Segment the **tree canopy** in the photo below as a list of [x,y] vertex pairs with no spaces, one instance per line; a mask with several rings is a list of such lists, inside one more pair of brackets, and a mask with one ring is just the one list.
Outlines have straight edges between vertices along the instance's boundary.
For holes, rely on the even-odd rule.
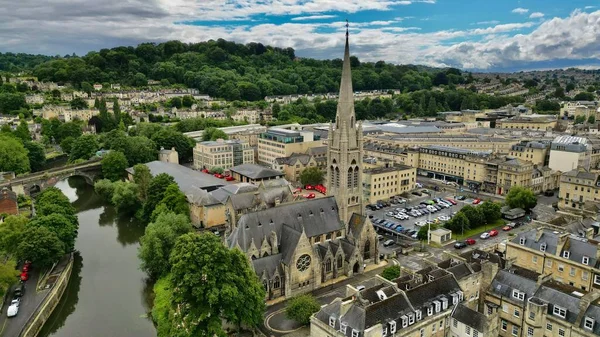
[[102,158],[102,171],[103,177],[112,181],[116,181],[121,179],[125,174],[125,170],[128,166],[128,162],[127,159],[123,153],[119,151],[111,151]]
[[306,325],[310,323],[310,317],[316,312],[320,309],[321,305],[311,294],[306,294],[297,296],[289,300],[286,306],[286,313],[287,317],[296,321],[301,324]]
[[506,203],[509,207],[514,208],[521,208],[525,210],[529,210],[535,207],[537,203],[537,198],[531,189],[526,188],[517,186],[516,187],[512,187],[506,197]]
[[19,139],[15,138],[11,135],[0,134],[0,171],[12,171],[18,174],[21,173],[25,173],[30,171],[30,165],[28,153],[23,144]]
[[300,180],[303,185],[317,185],[322,183],[324,178],[324,174],[322,170],[317,167],[307,167],[301,172],[300,176]]

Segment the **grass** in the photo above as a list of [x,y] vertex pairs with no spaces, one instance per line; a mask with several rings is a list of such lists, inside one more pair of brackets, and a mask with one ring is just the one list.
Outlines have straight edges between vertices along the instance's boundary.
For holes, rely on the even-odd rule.
[[465,231],[464,234],[460,233],[453,233],[453,238],[456,240],[463,240],[472,236],[474,236],[486,231],[502,226],[506,223],[506,221],[502,219],[498,219],[493,223],[485,225],[482,225]]

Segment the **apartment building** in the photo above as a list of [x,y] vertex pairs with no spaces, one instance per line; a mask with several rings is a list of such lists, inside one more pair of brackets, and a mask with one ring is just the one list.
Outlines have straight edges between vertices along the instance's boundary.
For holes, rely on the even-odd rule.
[[388,200],[392,197],[414,189],[416,182],[416,168],[401,164],[389,165],[386,164],[384,167],[379,167],[363,170],[363,186],[364,200],[368,200],[368,203],[375,203],[379,200]]
[[551,118],[547,117],[538,117],[520,116],[506,119],[498,120],[496,123],[496,127],[502,129],[509,129],[532,130],[542,131],[553,130],[557,125],[557,121],[556,117],[552,116]]
[[239,122],[243,122],[253,124],[263,122],[267,122],[272,119],[272,115],[270,111],[262,110],[250,110],[242,109],[244,110],[239,110],[232,114],[231,117],[234,121]]
[[470,134],[451,135],[447,134],[433,135],[410,135],[410,138],[406,135],[375,135],[365,135],[365,144],[374,144],[375,146],[384,147],[395,149],[403,149],[413,147],[420,147],[433,145],[460,148],[477,151],[492,151],[493,153],[506,154],[510,152],[512,145],[518,144],[521,140],[510,138],[505,138],[485,136]]
[[260,134],[258,141],[258,162],[264,165],[272,166],[277,158],[289,157],[294,153],[306,153],[309,148],[323,146],[323,142],[321,141],[319,136],[307,131],[297,131],[279,128],[270,128],[264,133]]
[[531,162],[536,165],[541,166],[548,165],[549,159],[550,150],[551,142],[547,141],[529,140],[524,140],[512,146],[510,150],[509,155],[512,157]]
[[500,195],[507,194],[511,188],[517,186],[529,188],[532,186],[534,164],[530,162],[518,159],[504,158],[494,160],[498,163],[497,180],[497,191],[496,193]]
[[573,136],[559,136],[552,140],[548,165],[551,169],[563,172],[567,172],[579,168],[590,169],[592,151],[592,147],[588,145],[588,141],[586,138]]
[[573,117],[575,116],[577,111],[576,111],[578,107],[583,107],[589,109],[594,109],[598,107],[598,102],[596,101],[568,101],[564,102],[560,102],[562,106],[560,111],[563,116]]
[[461,303],[456,306],[453,311],[450,318],[451,322],[449,337],[457,337],[470,336],[475,337],[494,336],[498,336],[498,308],[490,308],[490,311],[486,315],[470,308]]
[[558,205],[559,208],[565,210],[570,210],[574,209],[579,210],[583,209],[584,203],[588,201],[595,201],[600,200],[600,196],[599,192],[600,188],[599,173],[591,172],[581,169],[577,169],[562,174],[560,178],[559,200]]
[[226,169],[243,164],[254,164],[254,151],[248,143],[238,140],[226,140],[220,139],[216,141],[208,141],[197,143],[193,151],[194,163],[194,168],[199,170],[202,169],[206,169],[210,170],[217,167]]
[[300,176],[305,169],[311,167],[318,167],[317,161],[314,157],[309,154],[303,154],[295,153],[288,157],[276,158],[274,163],[272,167],[273,169],[284,173],[287,181],[294,182],[300,182]]

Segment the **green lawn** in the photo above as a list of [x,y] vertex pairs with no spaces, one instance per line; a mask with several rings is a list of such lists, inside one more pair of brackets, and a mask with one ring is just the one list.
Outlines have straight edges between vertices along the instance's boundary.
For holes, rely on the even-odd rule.
[[453,238],[456,240],[463,240],[469,237],[477,235],[485,231],[488,231],[494,228],[496,228],[502,226],[506,223],[506,221],[502,219],[498,219],[497,221],[491,224],[484,225],[469,229],[464,232],[464,235],[461,235],[461,233],[453,233]]

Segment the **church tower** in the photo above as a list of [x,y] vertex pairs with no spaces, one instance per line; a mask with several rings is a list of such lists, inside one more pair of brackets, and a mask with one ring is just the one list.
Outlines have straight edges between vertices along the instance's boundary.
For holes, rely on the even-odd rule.
[[336,198],[338,205],[340,217],[343,223],[347,225],[353,213],[363,214],[362,162],[363,140],[362,123],[357,124],[355,115],[350,62],[348,25],[347,23],[345,50],[339,97],[335,122],[330,124],[328,139],[328,156],[327,189],[328,194]]

